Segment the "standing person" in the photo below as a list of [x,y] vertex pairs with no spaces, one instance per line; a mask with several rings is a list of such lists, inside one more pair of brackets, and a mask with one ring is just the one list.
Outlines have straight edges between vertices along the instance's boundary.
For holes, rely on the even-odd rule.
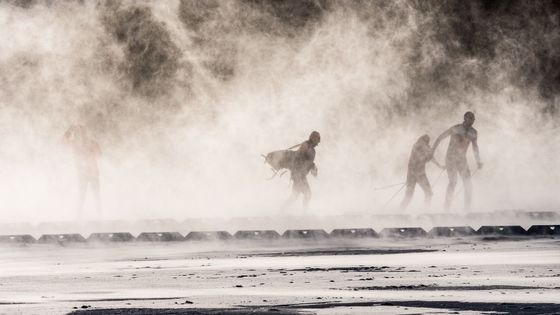
[[292,167],[290,167],[291,175],[291,179],[293,182],[291,195],[284,205],[284,208],[289,206],[298,198],[300,194],[303,194],[303,206],[307,209],[312,195],[310,187],[307,180],[307,175],[311,172],[313,176],[317,177],[317,168],[314,162],[315,156],[316,155],[315,148],[320,142],[321,138],[319,132],[313,131],[307,140],[301,144],[295,154]]
[[89,185],[93,192],[97,211],[101,212],[100,184],[99,179],[99,171],[97,161],[101,155],[100,145],[88,135],[86,128],[82,125],[72,125],[65,133],[63,137],[63,141],[72,151],[77,172],[78,184],[78,195],[76,207],[79,215],[81,215],[88,187]]
[[406,183],[406,191],[405,196],[400,205],[401,210],[405,210],[408,206],[413,196],[416,184],[418,184],[422,189],[425,195],[425,203],[426,209],[430,208],[432,195],[433,195],[429,180],[428,180],[425,167],[428,162],[431,161],[439,167],[443,169],[444,167],[439,164],[433,157],[433,152],[430,146],[430,137],[426,134],[419,138],[413,146],[408,163],[408,169]]
[[480,158],[479,149],[477,142],[477,131],[472,127],[475,121],[475,114],[469,111],[464,114],[464,120],[462,124],[458,124],[450,128],[440,135],[436,140],[433,147],[434,152],[442,140],[447,137],[450,137],[450,142],[447,150],[446,159],[446,167],[449,179],[444,206],[445,210],[449,210],[453,198],[457,180],[457,174],[461,175],[464,189],[464,206],[465,210],[471,210],[472,190],[471,175],[466,156],[469,145],[472,143],[474,154],[477,164],[478,169],[481,169],[483,165]]

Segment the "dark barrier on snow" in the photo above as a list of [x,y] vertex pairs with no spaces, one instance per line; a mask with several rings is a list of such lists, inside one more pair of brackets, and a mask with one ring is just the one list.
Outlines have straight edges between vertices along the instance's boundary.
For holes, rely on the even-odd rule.
[[468,226],[457,226],[455,227],[436,227],[432,228],[428,234],[432,237],[455,237],[472,236],[477,234],[477,233],[472,227]]
[[370,228],[356,228],[354,229],[334,229],[330,234],[331,237],[346,238],[376,238],[380,236],[372,229]]
[[94,233],[89,236],[87,240],[89,242],[101,242],[105,243],[112,242],[130,242],[135,240],[134,236],[130,233],[126,232],[118,232],[116,233]]
[[243,230],[235,233],[234,236],[236,239],[243,240],[272,240],[280,238],[280,236],[276,231],[272,230]]
[[43,234],[38,240],[39,243],[55,243],[59,244],[70,243],[81,243],[86,242],[85,238],[79,234]]
[[30,235],[26,234],[24,235],[0,235],[0,243],[15,243],[24,244],[35,243],[36,241],[34,237]]
[[478,231],[479,236],[480,235],[488,235],[509,236],[526,236],[527,232],[520,226],[482,226]]
[[188,233],[188,234],[185,238],[185,240],[190,241],[219,241],[228,240],[232,238],[231,234],[229,232],[225,231],[195,231]]
[[177,232],[143,232],[137,237],[136,241],[155,242],[167,242],[180,241],[184,241],[185,238],[179,233]]
[[282,237],[286,239],[311,239],[316,240],[325,239],[329,237],[328,233],[325,231],[321,229],[312,229],[308,230],[307,229],[303,230],[288,230],[283,233]]
[[560,236],[560,225],[533,225],[527,230],[527,234],[533,236]]
[[412,238],[423,237],[427,236],[427,234],[422,228],[418,227],[407,227],[403,228],[386,228],[382,230],[380,234],[382,237],[403,238]]

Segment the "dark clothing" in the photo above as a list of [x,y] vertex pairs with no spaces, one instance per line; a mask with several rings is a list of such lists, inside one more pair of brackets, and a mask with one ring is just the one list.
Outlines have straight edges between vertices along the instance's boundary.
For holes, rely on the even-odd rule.
[[314,161],[316,153],[314,148],[309,141],[304,141],[296,152],[295,165],[295,172],[301,172],[307,174],[311,169],[314,165]]
[[428,141],[424,141],[421,137],[413,146],[409,160],[406,184],[406,190],[405,197],[401,204],[401,209],[405,209],[411,201],[417,182],[425,193],[426,206],[431,202],[432,190],[428,179],[426,175],[425,165],[432,159],[433,155]]
[[298,181],[299,182],[305,181],[305,186],[309,187],[307,183],[306,177],[312,168],[313,169],[315,166],[314,161],[316,152],[313,146],[308,142],[310,141],[305,141],[299,148],[296,152],[296,154],[293,168],[291,171],[292,180],[294,180],[294,187]]
[[306,196],[311,194],[311,190],[308,182],[306,176],[296,175],[292,174],[293,186],[293,191],[296,193],[302,193]]
[[411,200],[414,193],[416,184],[418,184],[422,189],[425,195],[425,205],[428,207],[431,203],[431,199],[433,195],[430,183],[425,173],[413,175],[409,173],[407,177],[406,186],[405,198],[403,200],[401,204],[401,209],[406,209]]
[[309,140],[304,142],[303,142],[295,153],[294,163],[290,169],[291,173],[291,178],[293,182],[292,190],[292,194],[286,203],[285,207],[295,200],[300,193],[304,195],[304,205],[306,208],[311,198],[311,190],[307,178],[309,172],[316,169],[314,162],[316,152],[313,144]]
[[409,159],[408,166],[408,173],[420,175],[426,173],[425,169],[425,165],[432,159],[432,151],[428,143],[423,141],[417,141],[414,145]]

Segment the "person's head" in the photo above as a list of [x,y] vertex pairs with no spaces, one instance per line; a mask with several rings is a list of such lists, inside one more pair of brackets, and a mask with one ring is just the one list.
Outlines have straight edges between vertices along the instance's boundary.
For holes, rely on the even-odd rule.
[[312,131],[309,137],[309,141],[313,146],[317,146],[320,142],[320,136],[319,132],[315,131]]
[[421,136],[418,140],[419,143],[424,143],[429,145],[430,139],[429,135],[425,134]]
[[467,127],[471,127],[474,124],[475,120],[475,116],[473,112],[469,111],[464,114],[464,120],[463,124]]

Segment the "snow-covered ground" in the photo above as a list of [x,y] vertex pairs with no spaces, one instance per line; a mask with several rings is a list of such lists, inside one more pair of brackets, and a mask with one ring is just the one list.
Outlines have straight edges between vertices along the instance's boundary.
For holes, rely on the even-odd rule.
[[360,314],[383,313],[413,314],[434,312],[472,314],[493,310],[521,314],[560,313],[560,291],[560,239],[484,239],[478,238],[446,239],[393,240],[383,239],[289,243],[284,241],[264,242],[235,241],[211,243],[204,242],[99,244],[65,246],[51,245],[8,246],[0,248],[0,314],[63,314],[73,312],[105,314],[111,309],[113,314],[142,314],[157,313],[155,309],[168,315],[172,308],[187,315],[186,309],[235,308],[274,314],[296,312],[327,314]]

